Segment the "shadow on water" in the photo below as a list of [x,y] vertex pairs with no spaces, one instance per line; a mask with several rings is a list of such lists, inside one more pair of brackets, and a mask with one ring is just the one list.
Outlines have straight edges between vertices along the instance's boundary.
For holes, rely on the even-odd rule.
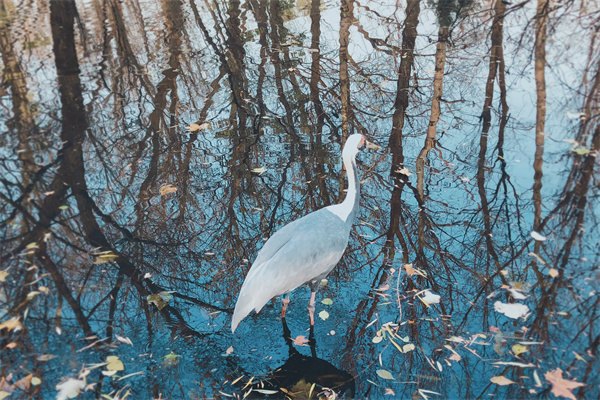
[[[355,394],[355,384],[353,376],[347,372],[338,368],[317,356],[317,341],[314,334],[314,327],[311,326],[307,344],[304,337],[299,338],[302,347],[308,345],[311,355],[303,355],[294,345],[294,341],[291,336],[291,332],[284,317],[281,321],[282,325],[282,337],[288,348],[288,358],[282,365],[274,369],[264,377],[256,377],[257,382],[244,388],[243,381],[237,384],[242,387],[239,394],[244,396],[246,390],[249,394],[247,398],[280,398],[285,395],[293,398],[306,399],[313,398],[317,399],[326,398],[353,398]],[[248,390],[251,386],[253,391]]]
[[[196,0],[50,0],[0,0],[0,349],[0,398],[54,398],[67,387],[84,397],[173,399],[266,397],[315,398],[500,398],[549,397],[559,374],[573,385],[577,398],[597,398],[600,385],[597,357],[600,340],[599,254],[600,43],[597,39],[597,5],[583,1],[476,2],[465,0],[417,1],[295,0],[202,1]],[[230,334],[230,315],[243,279],[266,238],[287,223],[344,197],[345,177],[339,155],[346,136],[359,132],[384,148],[360,159],[361,209],[345,254],[316,299],[319,317],[307,343],[290,333],[305,329],[307,291],[299,288],[282,325],[272,304],[244,320],[235,335]]]

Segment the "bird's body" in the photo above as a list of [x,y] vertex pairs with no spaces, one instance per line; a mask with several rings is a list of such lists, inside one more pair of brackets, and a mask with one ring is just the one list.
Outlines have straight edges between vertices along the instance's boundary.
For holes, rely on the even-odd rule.
[[[240,321],[254,309],[257,313],[273,297],[286,294],[307,282],[311,285],[312,294],[309,309],[313,323],[314,297],[317,283],[333,269],[341,258],[347,246],[352,225],[358,209],[360,193],[354,157],[364,142],[362,135],[353,135],[348,138],[343,154],[344,164],[348,173],[348,192],[343,203],[322,208],[286,225],[271,236],[260,251],[245,279],[238,298],[232,319],[232,332],[236,329]],[[286,303],[281,316],[285,316]]]

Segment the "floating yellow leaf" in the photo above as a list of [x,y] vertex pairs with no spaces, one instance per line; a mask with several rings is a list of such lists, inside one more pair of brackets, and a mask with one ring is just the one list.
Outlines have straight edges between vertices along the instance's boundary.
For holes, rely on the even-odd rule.
[[321,319],[323,320],[327,320],[329,317],[329,313],[326,311],[324,310],[322,311],[318,314]]
[[553,268],[552,267],[549,271],[549,275],[553,278],[555,278],[559,276],[559,271],[557,269]]
[[333,300],[329,298],[324,298],[321,302],[322,304],[327,305],[331,305],[333,304]]
[[519,356],[519,355],[528,351],[528,347],[520,344],[516,344],[511,347],[511,349],[512,351],[515,356]]
[[42,382],[42,380],[38,377],[33,376],[31,381],[31,385],[35,386],[39,386]]
[[591,151],[591,150],[582,146],[578,146],[571,150],[575,153],[579,155],[586,155],[590,153]]
[[502,376],[495,376],[490,379],[491,382],[498,385],[503,386],[508,385],[516,383],[515,382],[501,375]]
[[394,380],[394,379],[391,373],[388,371],[384,369],[378,369],[376,372],[379,377],[383,379],[390,380]]
[[5,282],[7,277],[9,276],[8,270],[0,270],[0,282]]
[[173,366],[177,364],[180,356],[172,352],[171,352],[163,357],[163,362],[165,366]]
[[94,264],[102,264],[114,261],[118,259],[118,255],[111,251],[102,251],[104,252],[97,253],[94,262]]
[[120,371],[124,370],[124,365],[118,356],[107,356],[106,360],[107,364],[106,368],[110,371]]

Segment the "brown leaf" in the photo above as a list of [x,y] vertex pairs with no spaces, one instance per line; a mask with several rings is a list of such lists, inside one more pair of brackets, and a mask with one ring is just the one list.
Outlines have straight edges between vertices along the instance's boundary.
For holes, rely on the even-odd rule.
[[577,399],[571,391],[576,388],[583,386],[585,386],[585,384],[572,380],[567,380],[562,377],[563,372],[560,368],[554,369],[556,370],[549,371],[544,374],[545,379],[552,384],[552,393],[557,397],[564,397],[573,400]]
[[421,277],[426,277],[426,273],[425,273],[422,271],[413,267],[412,264],[404,264],[404,268],[406,272],[409,276],[418,275],[423,276]]
[[14,383],[14,386],[22,390],[27,391],[31,387],[31,383],[33,376],[32,374],[29,374]]
[[177,187],[173,186],[175,185],[168,184],[164,184],[166,185],[162,185],[159,190],[161,196],[164,196],[168,194],[177,192]]

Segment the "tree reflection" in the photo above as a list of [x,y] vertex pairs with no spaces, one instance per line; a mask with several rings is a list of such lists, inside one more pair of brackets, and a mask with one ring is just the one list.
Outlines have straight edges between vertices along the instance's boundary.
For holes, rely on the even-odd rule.
[[[336,387],[348,397],[372,397],[423,397],[426,389],[447,397],[526,397],[551,388],[543,373],[558,367],[587,386],[574,394],[591,397],[597,394],[597,259],[597,155],[600,150],[598,117],[598,51],[593,10],[581,2],[476,2],[452,0],[422,2],[230,1],[166,0],[154,3],[115,0],[31,2],[31,13],[8,0],[0,1],[1,104],[0,209],[0,325],[0,341],[1,377],[15,397],[21,393],[12,383],[31,372],[43,378],[41,388],[28,387],[26,394],[52,398],[59,380],[105,362],[108,355],[119,355],[126,368],[113,379],[93,368],[87,378],[98,397],[131,389],[134,397],[213,397],[262,393],[251,375],[268,376],[273,390],[298,388],[302,393]],[[228,334],[229,312],[244,276],[265,238],[286,223],[343,197],[345,180],[339,157],[342,142],[354,130],[388,146],[358,163],[364,185],[362,210],[345,257],[321,292],[334,303],[318,305],[328,316],[318,321],[308,356],[301,354],[284,323],[284,344],[270,340],[279,329],[276,311],[268,305],[235,336]],[[527,304],[532,314],[524,319],[509,319],[495,310],[494,302]],[[518,383],[501,387],[488,380],[500,373]],[[438,305],[422,301],[426,291],[440,296]],[[293,307],[288,321],[293,331],[298,329]],[[517,355],[511,346],[524,343],[528,350]],[[394,373],[395,380],[381,379],[381,369]],[[530,231],[546,236],[546,241],[533,241]],[[572,40],[573,26],[585,33]]]

